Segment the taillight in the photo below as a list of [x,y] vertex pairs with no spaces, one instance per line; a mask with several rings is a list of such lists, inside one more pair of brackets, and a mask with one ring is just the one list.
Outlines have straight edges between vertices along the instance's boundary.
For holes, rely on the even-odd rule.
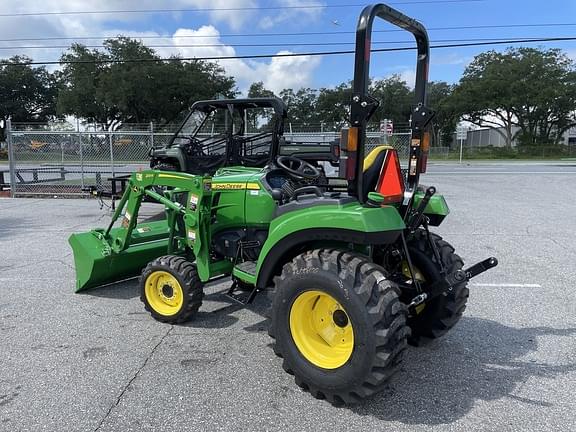
[[431,137],[430,132],[425,132],[423,135],[421,150],[422,154],[421,156],[420,173],[426,173],[427,167],[428,156],[429,152]]
[[341,174],[349,181],[353,181],[356,177],[356,169],[359,129],[355,127],[341,130],[341,151],[340,155],[341,161]]
[[387,150],[385,159],[376,188],[376,191],[385,197],[384,203],[391,203],[400,202],[403,200],[404,190],[404,182],[402,178],[402,174],[397,152],[394,150]]

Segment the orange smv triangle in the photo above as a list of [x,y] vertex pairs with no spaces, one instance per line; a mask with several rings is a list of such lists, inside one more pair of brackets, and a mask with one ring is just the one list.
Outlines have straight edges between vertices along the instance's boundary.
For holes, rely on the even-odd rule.
[[377,185],[376,191],[385,197],[384,203],[398,202],[402,201],[404,190],[404,183],[402,179],[402,175],[398,157],[396,150],[389,149],[386,154],[385,161],[383,165]]

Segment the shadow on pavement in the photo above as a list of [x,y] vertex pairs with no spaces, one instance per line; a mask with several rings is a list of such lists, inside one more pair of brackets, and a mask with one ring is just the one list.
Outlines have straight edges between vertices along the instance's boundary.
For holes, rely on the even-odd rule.
[[547,402],[514,395],[516,389],[532,377],[549,378],[576,371],[576,364],[552,365],[522,358],[538,350],[537,338],[546,336],[573,337],[576,333],[576,329],[559,329],[544,327],[520,328],[509,327],[491,320],[464,317],[454,331],[459,331],[458,340],[448,338],[435,341],[427,347],[409,349],[403,364],[403,369],[393,380],[388,389],[361,405],[351,409],[355,413],[410,424],[436,425],[454,422],[466,415],[478,400],[489,401],[509,397],[530,405],[549,406]]
[[82,291],[78,294],[83,295],[113,299],[126,300],[139,297],[138,278],[132,278],[130,279],[103,286],[92,288],[85,291]]

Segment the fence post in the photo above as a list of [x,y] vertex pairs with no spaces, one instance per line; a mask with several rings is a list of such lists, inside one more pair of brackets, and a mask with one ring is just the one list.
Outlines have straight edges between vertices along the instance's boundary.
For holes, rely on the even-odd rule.
[[81,179],[81,190],[83,191],[85,186],[84,181],[84,166],[83,153],[82,136],[80,131],[79,120],[77,117],[76,122],[77,132],[79,148],[80,161]]
[[150,129],[150,144],[153,149],[154,146],[154,125],[152,121],[151,120],[149,125]]
[[6,131],[8,151],[9,166],[10,184],[10,195],[13,199],[15,197],[16,181],[15,165],[13,144],[12,139],[11,120],[9,117],[6,121]]
[[115,177],[114,157],[113,146],[113,136],[112,131],[109,130],[109,139],[110,155],[111,167],[111,171],[112,177]]

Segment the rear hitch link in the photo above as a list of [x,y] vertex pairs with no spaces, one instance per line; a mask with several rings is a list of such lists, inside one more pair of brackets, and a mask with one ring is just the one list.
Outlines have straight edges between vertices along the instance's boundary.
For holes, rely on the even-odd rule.
[[422,293],[413,298],[408,306],[409,310],[425,302],[452,291],[456,285],[467,282],[474,277],[498,265],[498,260],[494,257],[490,257],[469,267],[466,269],[460,269],[448,274],[442,279],[428,287],[425,293]]
[[407,227],[410,232],[414,232],[422,223],[425,217],[424,212],[430,200],[434,195],[437,191],[435,187],[432,186],[427,188],[424,195],[417,208],[412,212],[410,212],[407,218],[408,220]]

